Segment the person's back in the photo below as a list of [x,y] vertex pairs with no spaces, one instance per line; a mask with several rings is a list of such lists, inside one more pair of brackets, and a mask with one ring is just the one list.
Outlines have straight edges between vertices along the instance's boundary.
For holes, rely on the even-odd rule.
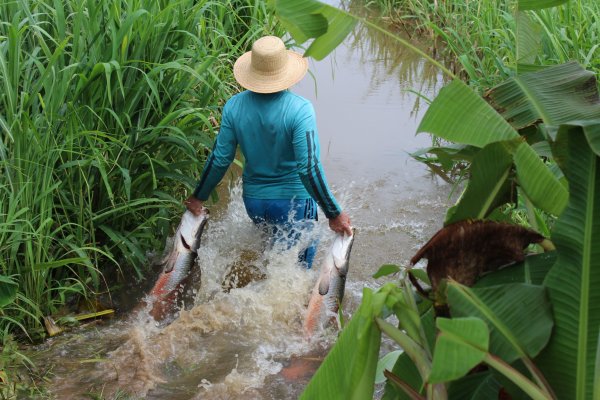
[[[341,234],[353,235],[349,217],[341,208],[330,191],[320,162],[318,137],[314,109],[309,101],[287,90],[304,76],[308,68],[307,60],[300,55],[286,48],[282,40],[270,35],[257,40],[250,51],[238,58],[234,65],[234,77],[242,87],[247,89],[228,100],[223,109],[221,125],[213,150],[205,165],[202,175],[194,192],[185,202],[187,208],[196,215],[202,211],[203,203],[223,177],[234,158],[238,144],[245,158],[243,177],[243,200],[249,217],[258,225],[268,227],[273,233],[280,229],[284,230],[290,246],[296,243],[308,222],[318,220],[317,203],[328,219],[330,228]],[[299,261],[310,269],[316,249],[316,240],[309,247],[299,253]]]
[[226,124],[233,132],[244,156],[245,162],[243,175],[244,195],[248,197],[266,199],[280,199],[291,198],[306,199],[310,196],[301,180],[296,155],[294,149],[294,136],[305,136],[307,131],[314,131],[314,111],[309,101],[287,90],[269,94],[262,94],[245,91],[231,98],[225,108],[222,124]]

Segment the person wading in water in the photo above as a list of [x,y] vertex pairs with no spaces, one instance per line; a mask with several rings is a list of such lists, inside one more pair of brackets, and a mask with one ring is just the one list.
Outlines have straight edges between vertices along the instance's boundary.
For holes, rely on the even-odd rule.
[[[224,105],[220,129],[213,149],[206,163],[195,191],[184,203],[191,212],[198,216],[210,194],[223,177],[234,158],[238,144],[245,159],[242,178],[243,184],[243,199],[247,213],[254,223],[269,229],[272,235],[283,233],[290,247],[300,239],[301,232],[308,222],[317,221],[317,203],[329,221],[329,228],[338,233],[352,235],[350,217],[343,211],[330,190],[320,161],[318,136],[314,109],[310,101],[287,90],[301,80],[308,70],[308,61],[299,54],[287,49],[280,37],[266,36],[255,41],[251,50],[237,59],[234,66],[234,76],[238,83],[247,90],[232,96]],[[300,251],[298,259],[306,268],[311,268],[317,245],[315,240],[307,248]]]

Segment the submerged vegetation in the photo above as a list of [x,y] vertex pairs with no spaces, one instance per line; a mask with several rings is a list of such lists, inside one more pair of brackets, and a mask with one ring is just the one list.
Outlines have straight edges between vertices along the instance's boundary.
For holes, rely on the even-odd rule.
[[231,62],[261,35],[278,31],[263,3],[250,0],[154,1],[134,0],[70,1],[29,0],[1,2],[0,16],[0,337],[10,332],[35,340],[44,336],[41,317],[58,312],[65,304],[107,293],[116,282],[141,280],[148,271],[149,253],[160,251],[171,228],[171,217],[182,210],[181,202],[187,190],[193,187],[207,150],[211,148],[222,102],[236,90],[231,74]]

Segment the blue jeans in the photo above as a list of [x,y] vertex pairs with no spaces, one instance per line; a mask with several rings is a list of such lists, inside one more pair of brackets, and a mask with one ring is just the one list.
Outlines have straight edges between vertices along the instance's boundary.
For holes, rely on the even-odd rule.
[[[317,203],[312,199],[258,199],[243,197],[244,203],[248,215],[256,225],[260,226],[271,236],[272,244],[279,241],[284,240],[288,249],[295,245],[300,239],[303,232],[305,232],[312,226],[311,222],[318,220],[317,209]],[[311,268],[316,252],[317,244],[317,240],[313,240],[310,245],[299,253],[298,257],[298,261],[307,268]]]

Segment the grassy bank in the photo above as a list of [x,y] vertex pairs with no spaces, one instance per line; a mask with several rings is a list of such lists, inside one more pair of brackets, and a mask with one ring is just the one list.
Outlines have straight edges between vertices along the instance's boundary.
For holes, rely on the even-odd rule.
[[35,339],[44,335],[40,317],[54,313],[72,298],[89,298],[108,290],[107,280],[117,277],[129,283],[142,278],[148,270],[148,252],[161,250],[176,214],[181,212],[181,202],[194,184],[214,137],[221,103],[236,90],[231,73],[232,62],[258,36],[273,32],[274,24],[262,1],[244,0],[210,1],[123,0],[73,1],[28,0],[1,3],[0,13],[0,335],[12,332]]
[[[571,1],[561,6],[537,11],[516,12],[513,1],[493,1],[489,0],[475,1],[454,0],[442,1],[414,0],[370,0],[368,6],[379,11],[389,23],[414,36],[440,43],[441,56],[474,87],[485,88],[493,86],[512,74],[517,67],[526,68],[530,64],[551,65],[576,60],[589,70],[600,73],[600,3],[595,0],[583,0]],[[534,38],[539,33],[539,39]]]

